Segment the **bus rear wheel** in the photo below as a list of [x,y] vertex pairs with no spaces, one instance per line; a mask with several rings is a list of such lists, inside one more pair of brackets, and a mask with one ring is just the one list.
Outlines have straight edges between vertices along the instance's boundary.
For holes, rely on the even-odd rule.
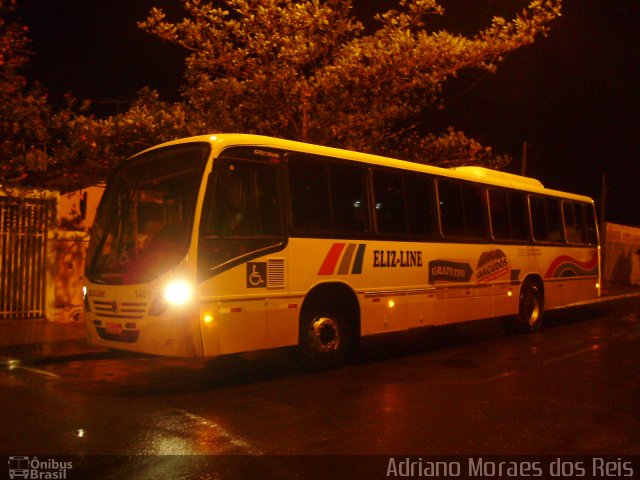
[[508,333],[532,333],[539,330],[542,322],[542,318],[544,310],[543,297],[538,287],[532,283],[525,283],[520,290],[518,314],[514,317],[508,317],[500,320],[500,326]]
[[332,369],[341,366],[346,359],[350,337],[347,321],[342,314],[316,311],[304,316],[301,321],[299,337],[299,352],[301,360],[305,367],[315,371]]

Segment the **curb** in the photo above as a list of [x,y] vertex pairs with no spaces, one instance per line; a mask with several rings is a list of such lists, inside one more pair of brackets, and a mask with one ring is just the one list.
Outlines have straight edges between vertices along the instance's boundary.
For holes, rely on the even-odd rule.
[[640,297],[640,292],[634,292],[632,293],[621,294],[613,295],[601,296],[597,298],[587,300],[573,303],[561,308],[568,308],[580,306],[585,306],[613,301]]

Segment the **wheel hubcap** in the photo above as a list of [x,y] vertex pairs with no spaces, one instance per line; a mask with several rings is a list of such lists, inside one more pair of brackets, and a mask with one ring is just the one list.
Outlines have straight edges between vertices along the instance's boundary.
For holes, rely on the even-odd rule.
[[322,353],[335,351],[338,349],[340,342],[340,333],[338,325],[336,321],[329,317],[319,317],[312,322],[309,331],[309,338],[312,349],[317,352]]

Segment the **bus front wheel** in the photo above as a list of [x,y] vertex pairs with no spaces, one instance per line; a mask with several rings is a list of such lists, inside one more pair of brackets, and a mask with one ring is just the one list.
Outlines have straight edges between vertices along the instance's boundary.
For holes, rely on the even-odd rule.
[[538,287],[532,283],[525,283],[520,290],[518,312],[516,316],[502,319],[500,321],[500,326],[508,333],[532,333],[539,330],[542,322],[542,318],[544,310],[543,297]]
[[302,362],[309,370],[326,370],[338,367],[344,363],[347,353],[349,341],[348,325],[345,319],[341,314],[316,311],[304,316],[301,322],[299,338],[299,351]]

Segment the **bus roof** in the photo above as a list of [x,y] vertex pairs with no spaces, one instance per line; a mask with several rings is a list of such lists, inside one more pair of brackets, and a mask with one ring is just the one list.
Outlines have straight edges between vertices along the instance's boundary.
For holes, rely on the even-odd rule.
[[222,133],[183,138],[151,147],[148,151],[167,146],[198,141],[212,143],[214,150],[214,156],[229,146],[249,146],[277,148],[311,154],[334,157],[377,165],[429,173],[435,175],[472,181],[474,182],[510,188],[593,203],[592,199],[586,196],[546,188],[538,179],[517,175],[477,166],[463,166],[451,168],[445,168],[354,151],[322,146],[272,137],[250,134]]

